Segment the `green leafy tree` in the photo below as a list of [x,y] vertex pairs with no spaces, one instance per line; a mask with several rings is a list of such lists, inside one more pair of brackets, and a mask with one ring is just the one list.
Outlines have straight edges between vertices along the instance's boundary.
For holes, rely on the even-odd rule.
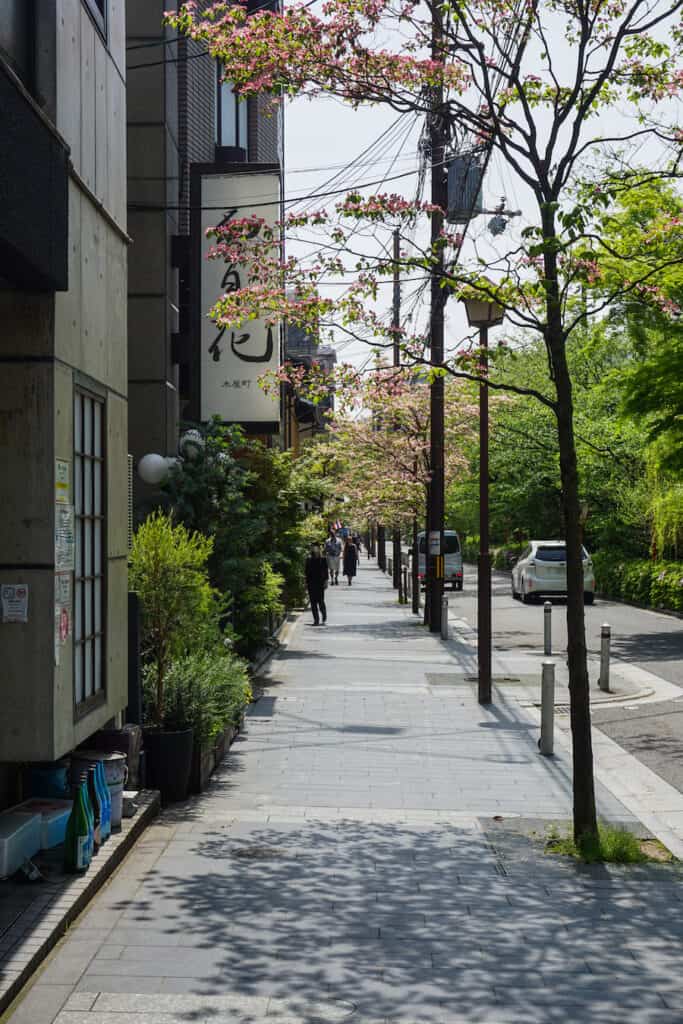
[[147,665],[147,678],[151,680],[152,700],[148,702],[147,713],[153,724],[163,726],[166,716],[165,694],[168,672],[174,659],[205,646],[214,646],[218,639],[218,622],[223,610],[217,591],[210,585],[207,563],[212,550],[212,540],[173,521],[168,514],[158,510],[137,528],[129,558],[129,586],[139,594],[141,609],[141,654]]

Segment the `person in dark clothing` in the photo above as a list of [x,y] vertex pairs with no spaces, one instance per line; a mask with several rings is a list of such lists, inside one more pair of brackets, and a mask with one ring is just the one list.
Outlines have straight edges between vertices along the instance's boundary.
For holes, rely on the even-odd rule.
[[348,536],[344,544],[343,555],[343,573],[348,579],[348,585],[352,586],[352,578],[355,577],[358,563],[358,555],[357,548]]
[[326,624],[327,614],[324,598],[324,594],[328,579],[328,570],[327,561],[321,554],[320,544],[313,544],[309,555],[306,560],[305,567],[305,576],[313,618],[313,625],[318,626],[320,622],[320,616],[322,616],[322,623]]

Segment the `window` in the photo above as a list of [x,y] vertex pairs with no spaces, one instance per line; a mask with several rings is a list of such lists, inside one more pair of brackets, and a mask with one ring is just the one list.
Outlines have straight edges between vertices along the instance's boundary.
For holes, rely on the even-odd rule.
[[107,0],[84,0],[85,5],[102,35],[106,38],[107,21],[106,17],[107,13]]
[[76,390],[74,398],[74,485],[75,531],[74,618],[74,675],[76,708],[96,697],[104,688],[105,565],[104,548],[105,543],[104,430],[104,401],[86,390]]
[[216,145],[220,147],[236,147],[247,150],[247,140],[248,136],[247,115],[248,104],[246,99],[240,100],[233,90],[232,83],[222,81],[220,67],[217,68],[216,134]]

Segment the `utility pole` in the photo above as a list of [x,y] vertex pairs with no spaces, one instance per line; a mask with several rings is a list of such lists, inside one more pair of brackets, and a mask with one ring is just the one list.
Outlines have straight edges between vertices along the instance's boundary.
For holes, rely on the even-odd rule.
[[[429,627],[431,632],[441,632],[440,614],[443,592],[444,552],[444,377],[438,375],[430,386],[430,458],[431,478],[429,490],[429,501],[426,562]],[[443,214],[432,212],[431,221],[432,263],[430,273],[430,365],[435,368],[444,365],[444,319],[445,291],[441,286],[444,269]],[[431,203],[443,210],[447,205],[447,184],[444,170],[445,134],[443,115],[443,87],[437,86],[432,89],[432,107],[430,123],[431,183]],[[443,60],[441,9],[437,3],[432,8],[432,58],[436,61]]]
[[[480,704],[491,704],[492,665],[491,646],[492,642],[491,629],[491,563],[489,533],[489,422],[488,387],[486,383],[481,383],[479,396],[480,400],[480,453],[479,486],[480,549],[478,567],[478,699]],[[482,377],[486,378],[488,374],[488,326],[480,326],[480,360]]]
[[[401,360],[398,331],[400,327],[400,308],[401,296],[399,270],[400,248],[400,233],[397,227],[393,233],[393,292],[392,315],[393,341],[393,364],[394,368],[400,367]],[[401,539],[399,527],[392,530],[393,587],[398,590],[399,603],[403,603],[404,597],[402,592]]]

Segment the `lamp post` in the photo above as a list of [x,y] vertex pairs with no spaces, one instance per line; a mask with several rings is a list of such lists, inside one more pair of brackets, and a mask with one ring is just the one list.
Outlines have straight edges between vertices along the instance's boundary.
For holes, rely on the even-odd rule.
[[[480,466],[479,497],[480,545],[478,563],[478,700],[480,704],[491,704],[491,561],[489,547],[489,428],[488,387],[486,383],[480,383]],[[485,295],[469,293],[461,297],[465,307],[469,325],[479,330],[481,357],[481,375],[486,378],[488,370],[488,331],[490,327],[500,324],[504,317],[504,310],[495,302],[487,299]]]

